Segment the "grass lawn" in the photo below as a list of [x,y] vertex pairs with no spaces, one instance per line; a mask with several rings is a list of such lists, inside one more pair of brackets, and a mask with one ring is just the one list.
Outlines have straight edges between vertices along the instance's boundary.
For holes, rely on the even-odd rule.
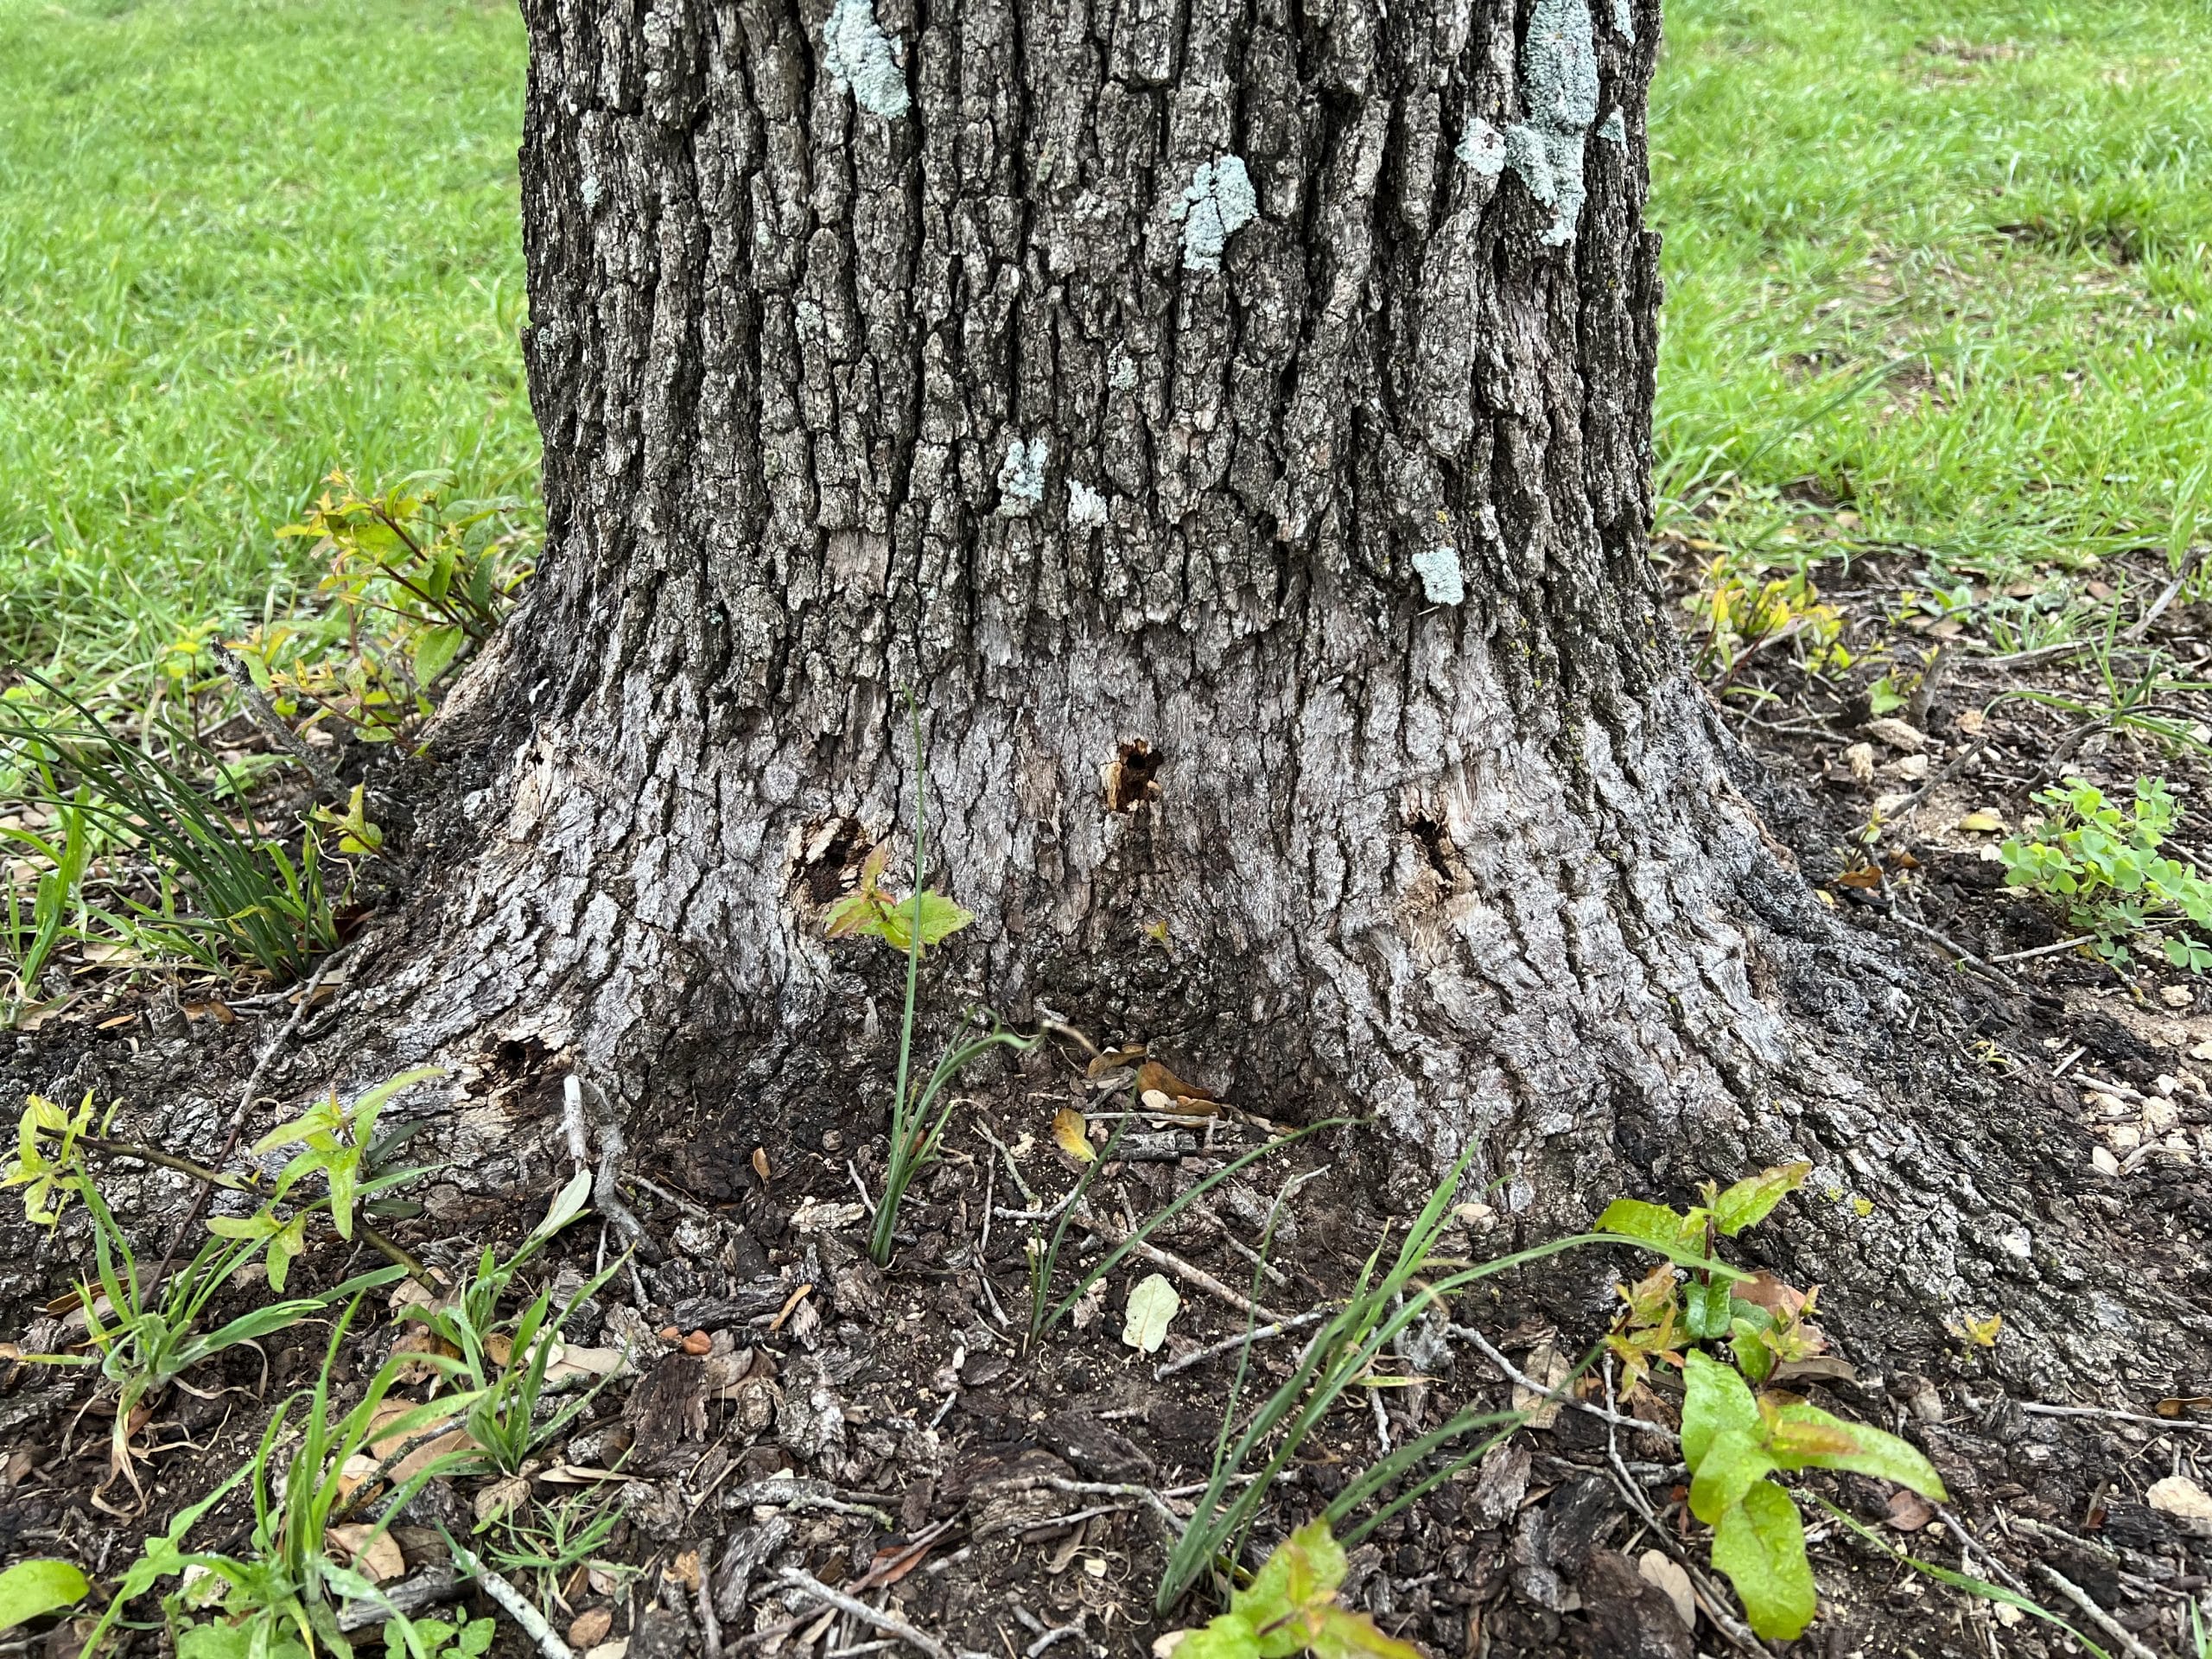
[[[1676,0],[1653,109],[1656,220],[1668,234],[1660,455],[1669,489],[1702,502],[1700,540],[1783,563],[1904,544],[1925,560],[1930,586],[2040,575],[2064,608],[2071,571],[2116,550],[2189,540],[2212,431],[2212,41],[2199,0],[2078,0],[2072,4]],[[0,0],[0,646],[91,673],[146,662],[194,623],[281,607],[302,574],[300,547],[273,537],[336,463],[370,475],[449,465],[474,493],[528,486],[537,454],[513,337],[522,311],[513,183],[523,41],[511,6],[469,0],[197,0],[188,4]]]
[[2073,3],[1682,0],[1669,8],[1669,46],[1653,98],[1654,217],[1665,233],[1669,291],[1659,390],[1662,480],[1679,496],[1732,467],[1752,487],[1724,491],[1702,536],[1783,562],[1874,545],[1917,552],[1936,586],[2077,569],[2103,554],[2190,541],[2197,508],[2212,512],[2212,35],[2201,0],[2073,0]]
[[537,455],[514,338],[523,314],[515,201],[523,38],[512,5],[462,0],[195,0],[187,4],[0,0],[0,651],[30,653],[83,674],[146,661],[194,621],[280,606],[302,572],[302,543],[274,539],[334,465],[391,473],[446,465],[483,490],[527,486]]

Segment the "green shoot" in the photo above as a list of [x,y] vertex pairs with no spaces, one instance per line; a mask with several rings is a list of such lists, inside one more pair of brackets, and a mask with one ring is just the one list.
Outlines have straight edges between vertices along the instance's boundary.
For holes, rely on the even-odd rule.
[[1419,1649],[1380,1630],[1370,1615],[1340,1606],[1337,1593],[1350,1567],[1345,1551],[1325,1519],[1316,1519],[1279,1544],[1246,1586],[1233,1592],[1229,1610],[1202,1628],[1183,1634],[1173,1650],[1177,1659],[1257,1659],[1305,1651],[1324,1659],[1421,1659]]
[[2130,939],[2139,935],[2157,944],[2171,964],[2197,973],[2212,967],[2212,949],[2197,934],[2212,934],[2212,883],[2189,865],[2159,852],[2177,817],[2175,798],[2162,778],[2138,778],[2132,804],[2121,804],[2077,777],[2037,797],[2050,810],[2031,835],[2006,839],[2000,849],[2011,885],[2049,899],[2064,908],[2069,925],[2091,935],[2097,953],[2117,966],[2131,960]]

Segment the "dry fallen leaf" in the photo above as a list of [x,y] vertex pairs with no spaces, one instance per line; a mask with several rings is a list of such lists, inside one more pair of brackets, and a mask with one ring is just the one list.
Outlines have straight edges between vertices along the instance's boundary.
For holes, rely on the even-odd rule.
[[1086,1077],[1095,1079],[1105,1074],[1142,1059],[1147,1052],[1146,1046],[1141,1044],[1116,1048],[1096,1055],[1086,1065]]
[[1078,1163],[1085,1164],[1095,1161],[1096,1154],[1088,1138],[1088,1124],[1083,1114],[1071,1107],[1063,1106],[1056,1114],[1053,1124],[1053,1135],[1056,1145],[1067,1156]]
[[1645,1550],[1637,1564],[1639,1576],[1664,1592],[1684,1628],[1694,1630],[1697,1607],[1691,1582],[1685,1569],[1664,1552],[1654,1548]]
[[769,1182],[771,1178],[771,1171],[768,1159],[764,1147],[755,1147],[751,1156],[752,1168],[765,1187]]
[[1993,810],[1983,809],[1967,814],[1958,820],[1956,827],[1961,830],[1981,834],[2004,834],[2010,828],[2002,816]]
[[369,1524],[348,1523],[327,1527],[326,1535],[339,1545],[348,1562],[373,1584],[404,1576],[406,1567],[404,1553],[389,1532],[378,1531],[372,1540]]
[[1510,1402],[1513,1411],[1527,1414],[1527,1427],[1549,1430],[1555,1423],[1564,1402],[1558,1394],[1573,1370],[1566,1357],[1559,1353],[1553,1342],[1547,1338],[1532,1351],[1522,1370],[1528,1377],[1544,1385],[1545,1392],[1541,1393],[1516,1383]]
[[1170,1103],[1169,1109],[1192,1116],[1209,1116],[1218,1110],[1220,1103],[1205,1090],[1185,1081],[1156,1061],[1147,1060],[1139,1067],[1136,1082],[1141,1096],[1161,1095]]
[[594,1648],[605,1640],[611,1632],[613,1622],[613,1611],[605,1606],[588,1610],[577,1617],[569,1626],[567,1638],[571,1649],[579,1652]]
[[496,1481],[480,1490],[474,1496],[472,1508],[479,1522],[487,1522],[517,1509],[530,1496],[530,1481],[525,1476],[517,1475]]
[[2212,1523],[2212,1497],[2196,1481],[2177,1474],[2168,1476],[2153,1484],[2146,1493],[2146,1501],[2152,1509],[2186,1521]]
[[1907,753],[1919,753],[1927,747],[1929,740],[1925,734],[1906,722],[1893,716],[1880,716],[1866,721],[1861,729],[1869,736],[1879,741],[1888,747]]
[[1908,1490],[1901,1489],[1891,1494],[1888,1501],[1888,1524],[1893,1529],[1905,1532],[1916,1531],[1925,1526],[1935,1516],[1934,1507],[1919,1495]]
[[1871,744],[1860,742],[1849,746],[1845,752],[1845,758],[1853,779],[1862,785],[1871,784],[1874,777],[1874,753]]
[[1131,1290],[1126,1305],[1125,1325],[1122,1338],[1123,1343],[1148,1355],[1156,1352],[1164,1342],[1169,1324],[1181,1306],[1179,1296],[1166,1275],[1155,1273],[1139,1281]]

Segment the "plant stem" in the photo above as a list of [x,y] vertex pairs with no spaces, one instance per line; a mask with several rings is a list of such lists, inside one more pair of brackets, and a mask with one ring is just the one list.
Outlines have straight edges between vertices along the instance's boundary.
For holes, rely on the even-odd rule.
[[915,761],[916,799],[915,849],[908,957],[884,1198],[876,1217],[869,1255],[878,1267],[887,1264],[892,1251],[897,1210],[905,1184],[906,1166],[912,1153],[907,1093],[921,953],[922,896],[925,876],[925,809],[926,769],[918,707],[910,687],[906,691]]

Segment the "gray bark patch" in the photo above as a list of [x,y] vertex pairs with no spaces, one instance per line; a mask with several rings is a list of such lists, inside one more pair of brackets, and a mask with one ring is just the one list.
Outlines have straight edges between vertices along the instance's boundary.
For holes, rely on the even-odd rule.
[[1508,133],[1508,159],[1539,201],[1554,208],[1554,223],[1543,239],[1548,245],[1562,246],[1573,240],[1585,201],[1584,141],[1598,118],[1599,90],[1594,25],[1586,0],[1538,0],[1522,54],[1522,91],[1528,119]]

